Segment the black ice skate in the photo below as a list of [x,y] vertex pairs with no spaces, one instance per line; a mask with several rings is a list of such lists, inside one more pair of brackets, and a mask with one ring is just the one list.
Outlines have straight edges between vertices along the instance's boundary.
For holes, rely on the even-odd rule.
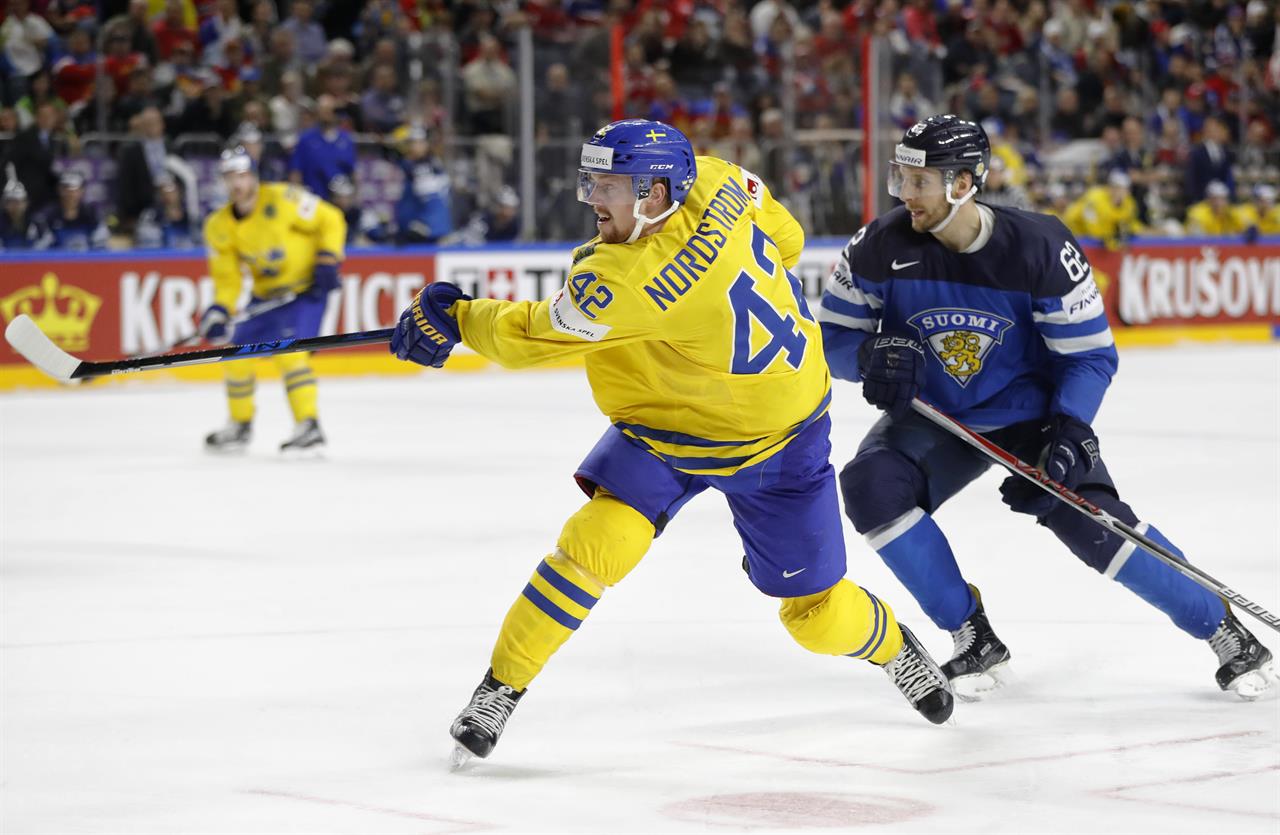
[[1210,646],[1215,652],[1221,665],[1216,674],[1217,685],[1224,691],[1233,692],[1245,700],[1255,700],[1270,691],[1278,680],[1270,652],[1237,620],[1228,608],[1227,613],[1212,636],[1207,639]]
[[232,421],[225,427],[215,431],[205,437],[205,451],[220,453],[234,453],[244,451],[250,443],[252,434],[251,423]]
[[299,454],[304,453],[314,453],[322,451],[327,443],[316,419],[306,419],[296,424],[294,434],[280,445],[281,453]]
[[949,683],[938,666],[908,628],[899,624],[904,641],[899,653],[882,667],[896,686],[920,714],[934,724],[943,724],[951,715],[955,703]]
[[1003,685],[1007,665],[1011,657],[1009,650],[994,633],[987,618],[978,589],[969,585],[977,602],[976,611],[960,627],[951,633],[954,641],[953,657],[940,668],[949,680],[956,696],[964,701],[977,701]]
[[452,767],[456,769],[467,762],[472,756],[486,758],[495,747],[508,719],[525,691],[517,692],[511,687],[494,680],[491,668],[474,692],[469,704],[455,719],[449,731],[456,744],[451,760]]

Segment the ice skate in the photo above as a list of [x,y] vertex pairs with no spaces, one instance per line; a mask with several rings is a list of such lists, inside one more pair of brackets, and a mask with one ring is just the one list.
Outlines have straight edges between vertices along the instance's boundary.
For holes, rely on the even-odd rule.
[[900,625],[903,638],[902,648],[897,655],[883,666],[895,685],[919,713],[934,724],[942,724],[951,716],[954,705],[954,697],[947,679],[934,661],[908,628]]
[[325,448],[326,440],[318,424],[318,420],[313,418],[300,421],[296,424],[294,434],[280,445],[280,453],[297,456],[318,454]]
[[248,446],[252,436],[251,423],[231,421],[228,425],[207,435],[205,439],[205,449],[209,452],[223,454],[243,452]]
[[1271,654],[1234,616],[1228,607],[1227,613],[1212,636],[1207,639],[1210,646],[1215,652],[1221,665],[1216,674],[1217,685],[1224,691],[1233,692],[1241,698],[1251,702],[1276,689],[1278,677]]
[[506,723],[525,691],[517,692],[511,687],[496,681],[490,669],[474,692],[469,704],[455,719],[450,728],[450,733],[456,743],[451,759],[451,768],[456,769],[463,766],[472,756],[486,758],[496,745]]
[[1004,685],[1011,656],[1007,648],[994,633],[986,616],[979,591],[970,584],[977,605],[973,615],[952,632],[954,651],[952,658],[940,668],[950,682],[956,696],[963,701],[978,701]]

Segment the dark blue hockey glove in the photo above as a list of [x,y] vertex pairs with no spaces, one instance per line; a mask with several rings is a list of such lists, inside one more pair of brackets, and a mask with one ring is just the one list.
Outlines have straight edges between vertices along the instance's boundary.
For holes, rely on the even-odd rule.
[[412,303],[402,314],[391,340],[390,351],[400,359],[435,368],[443,367],[452,349],[461,339],[457,321],[448,311],[456,301],[472,299],[456,286],[445,282],[434,282],[425,286]]
[[863,381],[863,394],[867,402],[887,412],[896,419],[904,417],[910,410],[912,399],[917,396],[925,380],[926,359],[922,345],[911,337],[890,333],[878,333],[866,338],[858,349],[858,368]]
[[214,304],[205,310],[200,319],[198,327],[198,335],[211,344],[225,343],[228,338],[228,327],[230,319],[227,309],[221,305]]
[[[1043,445],[1041,469],[1051,478],[1073,491],[1100,462],[1098,439],[1089,425],[1069,415],[1057,414],[1050,417],[1041,430]],[[1002,482],[1000,489],[1003,501],[1014,511],[1042,518],[1054,509],[1059,500],[1020,476],[1011,475]]]
[[313,272],[313,283],[302,295],[304,297],[318,299],[324,299],[333,290],[339,287],[338,265],[331,254],[320,252]]

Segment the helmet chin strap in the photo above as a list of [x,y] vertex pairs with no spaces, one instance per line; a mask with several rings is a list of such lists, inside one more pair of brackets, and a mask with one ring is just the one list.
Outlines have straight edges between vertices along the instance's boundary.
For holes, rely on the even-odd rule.
[[656,217],[650,218],[641,213],[641,206],[644,198],[637,198],[633,205],[633,213],[636,223],[626,243],[635,243],[643,232],[645,226],[662,221],[673,214],[682,204],[678,201],[673,201],[671,206]]
[[952,193],[953,179],[947,179],[945,197],[951,208],[946,218],[928,230],[928,232],[935,234],[945,229],[954,218],[961,207],[978,193],[977,185],[973,185],[964,195],[957,199],[953,198]]

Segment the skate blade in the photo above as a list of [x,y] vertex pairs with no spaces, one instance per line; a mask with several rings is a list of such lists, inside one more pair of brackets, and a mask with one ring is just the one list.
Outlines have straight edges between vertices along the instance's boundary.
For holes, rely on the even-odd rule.
[[472,753],[460,745],[455,745],[450,757],[450,772],[456,772],[463,768],[473,757]]
[[1277,684],[1280,680],[1273,662],[1269,661],[1257,669],[1244,674],[1231,682],[1228,689],[1245,701],[1255,701],[1275,693]]
[[281,449],[280,452],[282,459],[291,460],[320,460],[325,457],[324,452],[325,446],[322,444],[304,448],[291,448]]
[[953,692],[960,701],[967,702],[976,702],[982,700],[994,692],[1001,689],[1010,681],[1011,677],[1007,669],[1008,661],[996,665],[982,673],[956,677],[950,681]]
[[214,446],[205,445],[205,453],[215,456],[235,457],[243,455],[247,453],[249,446],[248,442],[228,445]]

